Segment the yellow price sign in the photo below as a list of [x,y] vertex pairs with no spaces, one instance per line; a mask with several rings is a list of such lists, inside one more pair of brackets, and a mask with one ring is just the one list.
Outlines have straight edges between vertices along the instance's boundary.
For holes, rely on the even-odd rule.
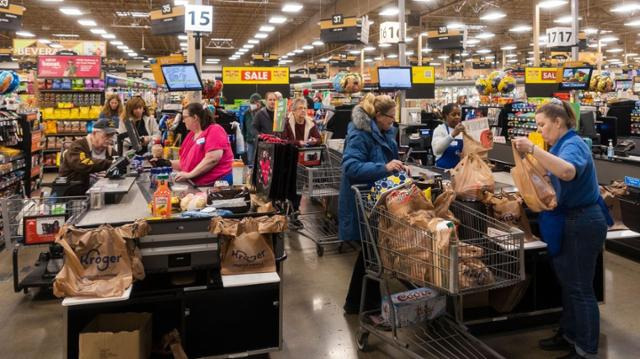
[[435,84],[435,71],[434,67],[430,66],[412,66],[412,82],[415,84]]
[[562,76],[561,71],[563,70],[560,68],[525,68],[525,84],[552,84],[561,82]]
[[289,67],[223,67],[222,76],[222,80],[225,85],[236,84],[289,84]]

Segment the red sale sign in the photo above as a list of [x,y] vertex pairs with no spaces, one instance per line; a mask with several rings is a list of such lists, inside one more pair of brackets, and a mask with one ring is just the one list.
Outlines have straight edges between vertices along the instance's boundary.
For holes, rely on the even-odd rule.
[[101,78],[101,56],[38,56],[38,77],[43,78]]

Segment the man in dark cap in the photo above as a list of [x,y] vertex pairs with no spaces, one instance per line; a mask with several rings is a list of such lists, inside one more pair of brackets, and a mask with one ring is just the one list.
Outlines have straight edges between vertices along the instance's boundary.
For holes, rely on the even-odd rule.
[[256,113],[263,107],[261,95],[257,93],[255,93],[250,96],[249,101],[250,107],[243,115],[243,125],[242,132],[246,146],[247,162],[248,166],[252,166],[253,164],[255,153],[256,135],[256,131],[253,125],[253,123]]
[[82,184],[77,192],[82,194],[88,190],[91,184],[91,175],[100,172],[105,171],[112,165],[112,148],[114,137],[117,132],[117,125],[113,119],[102,118],[94,123],[92,132],[86,136],[73,142],[68,149],[64,151],[60,167],[59,174],[61,177],[65,177],[72,182],[81,182]]

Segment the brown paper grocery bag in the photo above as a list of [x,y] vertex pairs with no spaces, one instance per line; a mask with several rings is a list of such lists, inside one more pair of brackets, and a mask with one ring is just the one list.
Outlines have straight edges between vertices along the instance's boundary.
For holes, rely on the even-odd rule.
[[612,230],[625,230],[629,228],[623,223],[621,206],[618,196],[624,196],[627,192],[627,188],[625,184],[615,180],[610,186],[600,186],[600,194],[609,210],[609,211],[614,223],[609,229]]

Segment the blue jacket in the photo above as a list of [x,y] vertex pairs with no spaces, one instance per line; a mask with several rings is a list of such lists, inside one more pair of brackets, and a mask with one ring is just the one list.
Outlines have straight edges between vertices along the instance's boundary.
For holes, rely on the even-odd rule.
[[392,128],[383,134],[375,123],[360,106],[356,106],[352,113],[352,120],[349,125],[343,153],[342,166],[342,174],[339,198],[339,240],[360,240],[360,233],[355,194],[351,188],[352,185],[367,184],[370,188],[376,180],[384,178],[389,175],[384,165],[394,159],[398,159],[398,146],[395,140],[396,129]]

